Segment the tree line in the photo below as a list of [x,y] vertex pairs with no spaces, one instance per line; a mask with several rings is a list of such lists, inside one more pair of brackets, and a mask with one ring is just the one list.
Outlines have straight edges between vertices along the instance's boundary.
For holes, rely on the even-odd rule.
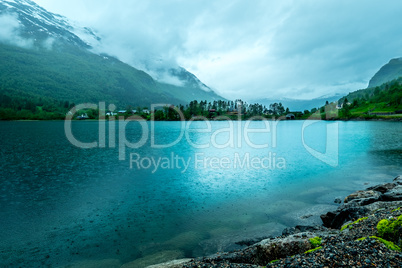
[[[135,114],[147,120],[166,121],[172,121],[181,119],[178,112],[182,113],[186,120],[198,117],[203,117],[209,119],[218,119],[247,120],[256,117],[271,119],[283,118],[290,113],[294,114],[294,119],[321,119],[326,120],[360,118],[374,118],[373,111],[386,112],[401,113],[402,109],[402,77],[400,79],[387,83],[379,87],[354,92],[343,98],[337,103],[330,103],[326,102],[322,107],[315,108],[298,112],[291,111],[280,103],[273,103],[267,106],[257,103],[248,103],[239,99],[232,101],[228,100],[202,101],[195,100],[185,105],[174,105],[160,107],[151,113],[148,107],[140,107],[134,108],[128,104],[123,113],[116,111],[105,111],[105,113],[110,112],[106,118],[110,119],[111,115],[117,119],[121,116],[127,118]],[[22,93],[18,95],[8,95],[4,93],[0,93],[0,120],[64,120],[69,110],[76,105],[65,100],[57,100],[47,97],[33,96]],[[83,114],[89,119],[99,119],[99,110],[86,109],[76,113],[75,118]]]
[[76,105],[67,101],[58,101],[50,98],[42,97],[25,96],[22,93],[21,96],[9,96],[4,94],[0,94],[0,120],[62,120],[65,118],[67,111]]
[[195,100],[186,105],[178,105],[176,106],[172,105],[163,107],[154,111],[154,113],[149,115],[147,119],[159,121],[171,121],[180,120],[181,118],[178,111],[184,116],[184,119],[188,120],[201,117],[209,119],[231,119],[236,120],[240,119],[245,120],[255,117],[267,118],[271,118],[285,116],[289,109],[284,107],[281,103],[275,103],[271,104],[267,107],[264,105],[256,103],[250,104],[239,99],[233,101],[218,100],[210,102],[206,101],[200,101]]

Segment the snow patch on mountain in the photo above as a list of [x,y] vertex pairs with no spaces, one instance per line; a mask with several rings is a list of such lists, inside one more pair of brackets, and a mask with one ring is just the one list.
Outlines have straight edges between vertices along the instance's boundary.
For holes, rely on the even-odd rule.
[[118,53],[111,53],[110,44],[105,44],[101,39],[96,32],[89,28],[83,27],[77,23],[63,16],[49,12],[32,1],[28,0],[0,0],[0,42],[20,46],[18,47],[29,48],[35,47],[44,48],[49,50],[53,49],[55,43],[59,40],[72,44],[98,55],[109,55],[117,58],[135,68],[142,70],[150,75],[156,80],[162,83],[174,85],[180,87],[184,87],[196,89],[200,89],[206,92],[212,92],[214,91],[200,81],[197,77],[175,63],[158,57],[154,61],[150,55],[145,62],[139,62],[134,53],[127,53],[133,56],[127,57],[122,49],[117,49]]
[[[99,45],[100,39],[90,28],[82,27],[67,18],[47,11],[32,1],[28,0],[2,0],[0,3],[0,14],[17,14],[19,21],[24,27],[25,33],[32,36],[34,39],[38,39],[37,32],[44,34],[51,38],[61,38],[86,47],[89,48]],[[45,40],[48,45],[50,40]]]

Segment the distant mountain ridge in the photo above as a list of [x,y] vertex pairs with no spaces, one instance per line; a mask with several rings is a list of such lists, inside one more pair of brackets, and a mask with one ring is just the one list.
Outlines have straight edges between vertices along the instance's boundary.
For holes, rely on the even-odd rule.
[[369,88],[380,86],[385,83],[391,81],[395,79],[397,79],[402,76],[402,58],[394,58],[396,59],[392,59],[379,70],[370,81],[368,87]]
[[135,68],[109,55],[99,55],[92,52],[91,47],[102,41],[91,29],[79,26],[62,16],[51,13],[29,0],[0,0],[0,26],[7,30],[8,35],[0,35],[0,93],[5,94],[10,97],[23,95],[27,98],[47,97],[59,101],[68,101],[77,103],[102,101],[111,102],[121,107],[130,106],[148,106],[153,103],[184,104],[196,99],[210,101],[224,99],[204,84],[194,75],[180,67],[171,68],[170,74],[179,80],[180,84],[171,84],[159,82],[146,73]]
[[346,97],[350,101],[357,99],[369,99],[375,95],[379,94],[380,92],[388,90],[390,86],[391,86],[395,83],[400,84],[402,80],[402,58],[397,58],[391,59],[388,63],[381,67],[371,79],[367,88],[363,89],[356,90],[342,97],[339,101],[341,103],[343,102]]
[[[346,112],[347,118],[363,118],[368,119],[380,117],[395,120],[401,120],[402,106],[402,58],[396,58],[398,59],[393,59],[379,70],[370,81],[368,88],[358,90],[351,92],[342,98],[337,102],[343,105],[343,111]],[[348,105],[344,106],[346,102]]]
[[343,100],[346,98],[350,101],[361,98],[365,98],[368,99],[374,95],[375,89],[378,86],[380,91],[387,89],[386,84],[391,83],[394,81],[400,83],[402,78],[402,57],[400,58],[391,59],[388,63],[381,67],[379,71],[370,79],[369,85],[367,89],[362,89],[351,92],[345,96],[338,94],[329,97],[325,96],[317,98],[310,100],[300,100],[284,98],[280,99],[265,99],[257,100],[255,101],[267,105],[270,103],[277,102],[277,103],[281,102],[285,107],[289,107],[290,111],[303,111],[304,109],[311,110],[309,109],[320,107],[324,105],[326,101],[330,102],[336,102],[343,103]]
[[342,95],[337,94],[333,96],[324,96],[310,100],[302,100],[286,98],[274,99],[267,98],[265,99],[252,100],[251,103],[255,102],[264,105],[268,107],[270,103],[282,103],[283,107],[287,107],[292,111],[298,111],[302,112],[305,110],[311,110],[311,109],[320,107],[324,105],[325,105],[326,101],[331,102],[337,101],[341,96]]

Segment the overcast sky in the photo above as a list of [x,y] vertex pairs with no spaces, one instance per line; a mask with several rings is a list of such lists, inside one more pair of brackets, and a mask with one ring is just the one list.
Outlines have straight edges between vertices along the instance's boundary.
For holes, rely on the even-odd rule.
[[402,1],[377,1],[355,0],[312,1],[264,0],[244,1],[226,0],[148,0],[33,0],[51,12],[63,15],[95,30],[102,38],[105,46],[103,49],[125,61],[141,68],[148,68],[155,63],[169,65],[180,65],[196,75],[199,79],[228,99],[238,98],[248,99],[285,97],[289,98],[308,99],[336,93],[345,93],[366,87],[370,79],[380,67],[393,58],[402,56]]

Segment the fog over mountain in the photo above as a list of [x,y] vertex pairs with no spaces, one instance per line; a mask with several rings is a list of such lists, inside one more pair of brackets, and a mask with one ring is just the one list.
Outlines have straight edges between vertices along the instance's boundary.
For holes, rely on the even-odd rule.
[[96,49],[107,52],[140,69],[147,71],[160,80],[170,80],[166,71],[159,73],[155,70],[164,70],[173,66],[181,66],[193,73],[203,82],[227,98],[234,96],[245,99],[269,98],[273,99],[286,98],[311,99],[338,93],[344,94],[357,89],[366,87],[377,70],[391,59],[402,56],[402,37],[397,34],[402,26],[402,21],[398,18],[402,5],[400,1],[370,2],[361,0],[355,1],[252,1],[184,1],[172,0],[168,1],[90,0],[34,0],[49,10],[66,16],[94,29],[102,39],[102,45]]
[[0,93],[9,105],[19,103],[30,103],[33,111],[36,105],[43,105],[43,97],[49,103],[58,106],[65,102],[73,102],[77,103],[105,101],[123,107],[130,105],[148,106],[154,103],[177,104],[185,104],[195,99],[213,101],[223,98],[182,67],[175,65],[169,67],[154,69],[151,75],[119,60],[107,53],[99,50],[103,43],[102,38],[91,29],[66,17],[50,12],[30,0],[1,0],[0,5],[0,57],[3,61],[0,65]]

